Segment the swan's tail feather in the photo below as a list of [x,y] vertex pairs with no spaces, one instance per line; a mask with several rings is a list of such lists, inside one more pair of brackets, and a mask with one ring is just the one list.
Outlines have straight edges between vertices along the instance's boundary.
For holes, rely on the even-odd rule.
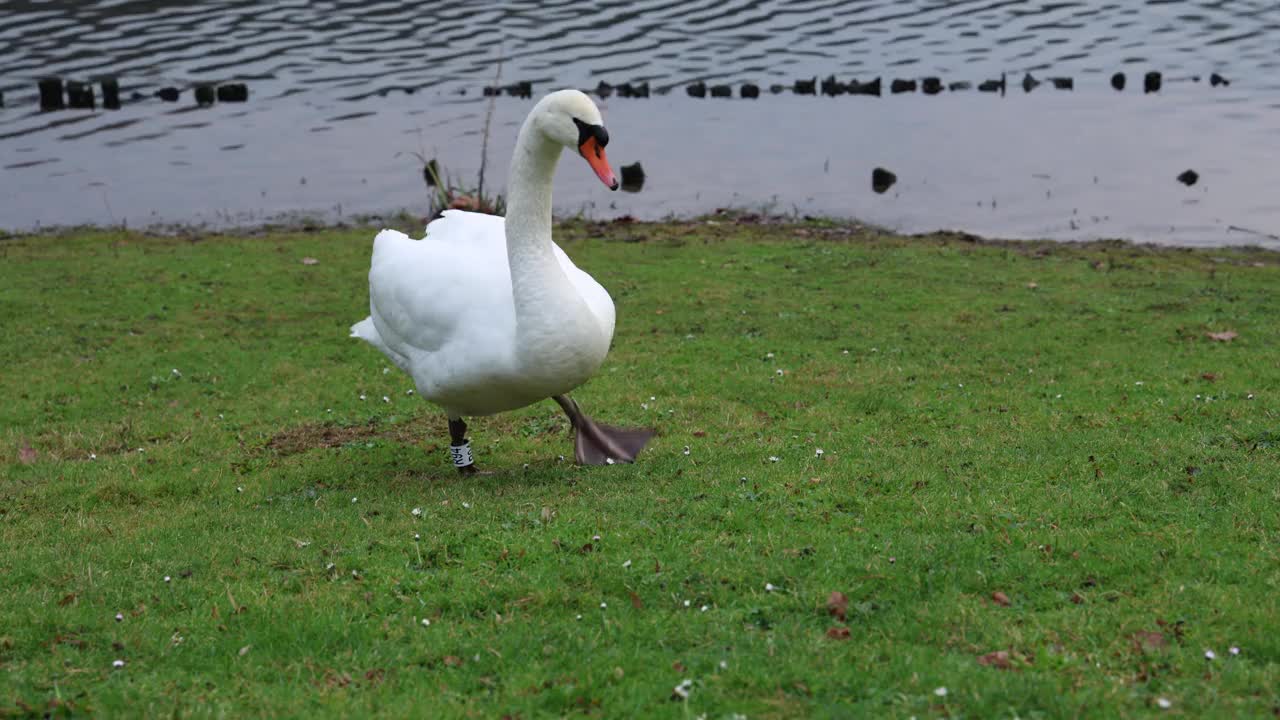
[[371,316],[353,325],[350,329],[350,336],[361,339],[378,349],[402,371],[409,372],[408,361],[404,356],[388,347],[378,332]]

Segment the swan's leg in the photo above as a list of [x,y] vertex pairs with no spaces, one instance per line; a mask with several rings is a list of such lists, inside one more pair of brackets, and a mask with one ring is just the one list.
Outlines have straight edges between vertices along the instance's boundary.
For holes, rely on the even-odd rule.
[[466,437],[467,426],[461,418],[455,418],[449,417],[449,428],[451,439],[450,455],[456,468],[462,475],[471,475],[477,473],[478,469],[472,459],[469,441]]
[[622,462],[633,462],[650,438],[656,434],[654,430],[617,428],[595,422],[581,411],[577,403],[566,395],[558,395],[553,398],[568,416],[575,432],[575,459],[580,464],[601,465]]

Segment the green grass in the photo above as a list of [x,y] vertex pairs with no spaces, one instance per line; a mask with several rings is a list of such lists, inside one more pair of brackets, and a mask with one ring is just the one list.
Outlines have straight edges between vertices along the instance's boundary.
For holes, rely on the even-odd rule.
[[[1256,251],[1164,251],[1121,245],[991,244],[953,235],[903,239],[823,223],[759,225],[722,222],[558,226],[564,248],[613,293],[620,327],[603,371],[575,395],[587,412],[607,423],[656,426],[662,432],[634,466],[575,468],[566,421],[552,402],[471,424],[478,461],[494,475],[461,479],[448,464],[446,424],[373,349],[345,336],[366,311],[370,231],[189,238],[86,232],[0,240],[0,716],[58,714],[225,716],[644,717],[1266,717],[1280,702],[1280,256]],[[843,622],[826,611],[833,590],[849,598]],[[693,681],[686,701],[672,695],[684,679]],[[1239,337],[1216,343],[1206,333],[1229,330]]]

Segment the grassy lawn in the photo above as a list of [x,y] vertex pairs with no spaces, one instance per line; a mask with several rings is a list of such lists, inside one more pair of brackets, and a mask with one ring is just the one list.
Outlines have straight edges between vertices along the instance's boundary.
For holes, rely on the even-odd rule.
[[904,239],[821,223],[761,225],[722,222],[558,226],[562,246],[613,293],[620,319],[612,353],[600,375],[575,394],[586,412],[609,424],[657,426],[661,432],[635,466],[575,468],[567,422],[553,402],[470,424],[478,462],[495,474],[464,480],[448,465],[446,423],[375,350],[345,335],[367,311],[368,230],[200,238],[93,232],[0,240],[0,717],[54,714],[235,716],[604,717],[1269,717],[1280,703],[1280,255],[1253,251],[1165,251],[1121,245],[990,244],[954,235]]

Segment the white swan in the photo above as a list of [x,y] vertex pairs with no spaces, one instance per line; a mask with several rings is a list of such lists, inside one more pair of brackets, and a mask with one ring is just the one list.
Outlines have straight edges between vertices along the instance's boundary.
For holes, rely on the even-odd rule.
[[609,138],[596,105],[576,89],[551,93],[535,105],[519,132],[509,175],[507,218],[450,209],[429,225],[422,241],[385,229],[375,237],[370,274],[370,316],[351,327],[351,335],[369,342],[414,379],[419,395],[441,407],[448,415],[453,463],[463,473],[476,472],[463,417],[487,415],[523,407],[549,397],[557,400],[575,429],[575,455],[578,463],[597,464],[632,461],[654,432],[614,428],[591,421],[566,394],[595,374],[607,354],[616,322],[611,296],[592,277],[577,268],[551,238],[552,180],[563,147],[577,150],[612,191],[619,186],[604,153]]

